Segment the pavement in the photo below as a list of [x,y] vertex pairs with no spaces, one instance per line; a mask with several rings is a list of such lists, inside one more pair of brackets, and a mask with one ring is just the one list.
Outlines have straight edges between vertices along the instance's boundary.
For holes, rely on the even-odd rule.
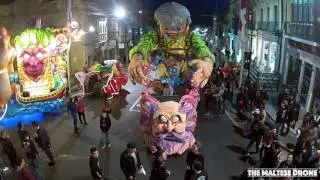
[[[291,144],[295,145],[297,140],[297,135],[295,130],[291,129],[288,135],[286,136],[278,136],[279,144],[281,147],[283,149],[288,152],[293,152],[292,146],[289,144]],[[248,125],[246,122],[242,121],[237,117],[237,113],[236,110],[232,104],[229,101],[225,103],[228,107],[226,111],[226,115],[233,121],[236,126],[240,128],[243,133],[245,132],[248,127]],[[270,129],[271,125],[275,125],[275,117],[272,112],[275,112],[273,111],[267,111],[267,115],[266,119],[265,124],[266,129]],[[247,112],[248,114],[250,113],[248,112]]]
[[[59,117],[49,117],[42,125],[48,130],[53,148],[53,153],[57,162],[55,168],[49,169],[47,165],[48,161],[44,153],[41,152],[40,157],[41,167],[44,173],[45,180],[86,180],[91,179],[88,161],[90,147],[97,145],[100,137],[99,118],[103,104],[103,99],[99,97],[86,97],[86,115],[89,125],[81,127],[80,134],[76,136],[73,132],[72,119],[70,115],[66,113]],[[217,115],[211,114],[208,118],[204,114],[204,105],[200,104],[198,115],[198,123],[194,135],[202,144],[201,150],[205,158],[205,166],[210,179],[233,179],[241,174],[245,168],[243,160],[244,149],[248,145],[249,140],[241,135],[233,117],[230,115],[232,111],[229,109],[226,114]],[[100,151],[100,164],[102,168],[105,179],[112,180],[123,180],[125,179],[120,169],[120,153],[125,149],[127,142],[135,142],[140,153],[142,164],[147,172],[147,176],[138,175],[136,180],[147,180],[150,174],[153,156],[149,155],[143,145],[143,137],[138,126],[140,117],[139,106],[139,98],[143,87],[139,85],[133,85],[129,82],[125,88],[126,92],[110,100],[112,111],[111,115],[112,125],[110,131],[110,138],[112,147]],[[172,173],[168,180],[179,180],[183,179],[185,171],[185,154],[179,157],[170,157],[167,162],[167,167]],[[21,149],[16,129],[7,129],[16,148],[20,155],[24,156],[24,152]],[[16,173],[13,171],[6,176],[6,180],[13,180],[18,179]],[[28,127],[32,135],[34,131]],[[1,155],[7,163],[6,157]]]

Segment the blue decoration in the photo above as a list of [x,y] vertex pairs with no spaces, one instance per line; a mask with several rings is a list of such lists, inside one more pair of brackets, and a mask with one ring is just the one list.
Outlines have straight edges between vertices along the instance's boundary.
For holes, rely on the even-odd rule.
[[40,122],[45,120],[45,115],[57,116],[62,114],[64,113],[65,105],[64,99],[57,99],[52,101],[48,101],[29,103],[23,103],[23,104],[16,101],[15,96],[13,96],[11,100],[7,103],[8,107],[5,117],[1,120],[0,121],[0,126],[2,126],[6,128],[12,128],[16,127],[17,123],[20,121],[24,122],[25,125],[31,124],[32,121],[38,121]]
[[13,117],[17,115],[18,114],[29,114],[37,112],[47,113],[48,112],[55,111],[56,109],[60,109],[64,107],[65,103],[64,104],[64,99],[59,99],[51,101],[47,101],[30,103],[21,104],[14,99],[11,99],[9,104],[8,105],[8,111],[6,116],[9,117]]
[[18,83],[19,81],[19,77],[17,73],[11,73],[9,76],[10,83]]
[[33,112],[35,113],[25,114],[16,114],[16,116],[12,117],[7,117],[3,118],[0,122],[0,127],[11,128],[16,128],[18,123],[18,122],[22,121],[25,125],[30,125],[32,122],[33,121],[41,122],[45,120],[45,118],[44,113],[38,112]]
[[181,78],[177,77],[179,78],[171,77],[164,77],[160,78],[160,80],[162,83],[169,84],[174,88],[178,87],[185,84],[186,81],[185,78]]

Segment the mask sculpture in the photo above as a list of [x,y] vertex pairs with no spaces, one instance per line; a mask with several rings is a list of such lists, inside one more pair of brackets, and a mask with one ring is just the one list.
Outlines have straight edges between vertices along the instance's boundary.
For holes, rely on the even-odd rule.
[[193,133],[195,129],[197,121],[197,113],[196,109],[199,98],[198,90],[194,89],[189,91],[186,95],[182,96],[179,102],[170,101],[162,102],[153,97],[148,93],[143,93],[140,103],[141,113],[140,128],[144,134],[145,140],[146,145],[150,148],[153,146],[157,146],[164,150],[168,155],[178,154],[182,154],[189,148],[194,144],[195,140]]

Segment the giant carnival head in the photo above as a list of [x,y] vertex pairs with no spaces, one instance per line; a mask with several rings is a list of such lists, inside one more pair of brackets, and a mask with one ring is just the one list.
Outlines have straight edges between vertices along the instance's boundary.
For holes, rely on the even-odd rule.
[[191,19],[189,10],[184,6],[175,2],[169,2],[159,6],[155,12],[155,13],[154,17],[159,27],[160,33],[167,38],[169,38],[173,40],[177,40],[179,36],[183,36],[187,34],[189,30],[189,26],[191,23]]
[[50,43],[53,43],[54,37],[51,31],[47,29],[27,29],[21,35],[14,37],[14,44],[18,52],[18,70],[21,69],[29,80],[36,82],[38,82],[45,74],[48,62],[49,62],[49,53]]
[[152,136],[156,145],[158,146],[169,154],[182,154],[187,149],[191,147],[195,141],[193,134],[196,125],[197,119],[197,114],[196,109],[197,103],[198,93],[194,91],[190,91],[189,94],[185,95],[181,98],[179,103],[172,101],[161,102],[156,99],[147,93],[144,93],[141,100],[141,117],[140,126],[143,132]]
[[154,17],[156,22],[158,26],[158,30],[160,34],[162,44],[161,47],[164,48],[168,56],[167,58],[179,59],[186,56],[186,46],[187,36],[189,32],[189,26],[191,23],[191,19],[189,10],[184,6],[175,2],[170,2],[162,5],[155,11]]

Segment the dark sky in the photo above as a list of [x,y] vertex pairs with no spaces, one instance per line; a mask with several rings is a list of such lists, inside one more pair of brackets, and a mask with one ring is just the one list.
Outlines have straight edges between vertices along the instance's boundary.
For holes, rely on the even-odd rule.
[[[202,15],[208,15],[212,14],[216,12],[217,13],[224,11],[229,5],[229,0],[175,0],[175,2],[185,5],[189,10],[191,14],[193,23],[194,24],[211,25],[212,23],[212,19],[211,17],[201,16]],[[173,0],[143,0],[145,5],[145,8],[150,9],[153,11],[160,5],[166,2],[169,2]]]

